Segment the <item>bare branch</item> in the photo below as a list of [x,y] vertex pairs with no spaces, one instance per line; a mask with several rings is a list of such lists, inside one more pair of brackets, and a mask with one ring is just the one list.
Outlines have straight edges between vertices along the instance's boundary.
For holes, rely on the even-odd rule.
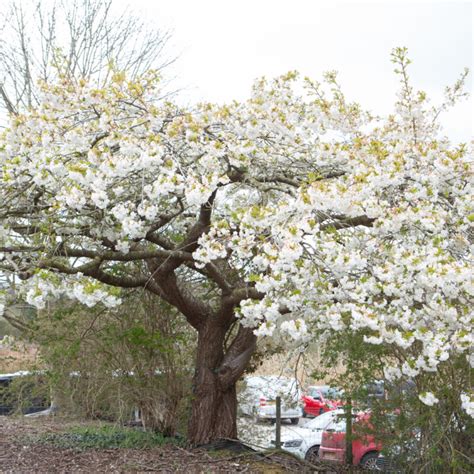
[[4,89],[3,84],[0,84],[0,94],[4,103],[5,107],[10,114],[17,115],[17,112],[14,106],[7,95]]
[[39,80],[49,82],[57,77],[57,67],[67,72],[72,81],[83,77],[93,79],[99,87],[107,81],[111,70],[110,65],[125,71],[133,78],[150,69],[162,70],[174,61],[163,54],[170,35],[146,24],[130,11],[126,10],[119,15],[113,11],[112,0],[78,0],[47,3],[31,0],[20,2],[11,0],[8,6],[0,16],[4,23],[0,51],[0,94],[4,108],[11,114],[36,105],[38,101],[37,84]]

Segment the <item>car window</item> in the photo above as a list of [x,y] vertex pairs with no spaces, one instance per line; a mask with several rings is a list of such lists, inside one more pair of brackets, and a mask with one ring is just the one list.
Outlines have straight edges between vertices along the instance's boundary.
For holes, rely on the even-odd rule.
[[325,395],[325,397],[332,400],[336,400],[340,398],[342,396],[339,390],[334,388],[330,388]]
[[375,381],[365,385],[364,387],[367,392],[369,397],[374,397],[379,398],[383,397],[384,393],[384,386],[383,381]]
[[319,389],[315,388],[313,388],[309,390],[309,396],[311,396],[313,398],[320,398],[320,393]]

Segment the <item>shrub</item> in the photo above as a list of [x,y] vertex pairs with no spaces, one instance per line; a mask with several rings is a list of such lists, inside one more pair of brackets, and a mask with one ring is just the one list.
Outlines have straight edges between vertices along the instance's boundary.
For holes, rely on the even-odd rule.
[[170,435],[183,428],[187,415],[187,406],[191,384],[190,364],[194,345],[194,336],[175,315],[170,315],[174,310],[151,295],[131,291],[118,309],[88,309],[70,302],[63,302],[54,308],[40,313],[33,336],[39,342],[43,359],[49,370],[50,378],[57,403],[65,410],[91,418],[99,418],[124,422],[129,421],[134,411],[139,409],[144,427]]

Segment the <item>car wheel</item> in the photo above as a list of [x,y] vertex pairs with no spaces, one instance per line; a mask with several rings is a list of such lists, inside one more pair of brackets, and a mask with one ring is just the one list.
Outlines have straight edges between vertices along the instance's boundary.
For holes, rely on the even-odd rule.
[[377,452],[370,452],[363,456],[360,462],[360,466],[366,469],[371,470],[375,470],[378,457],[379,456]]
[[299,422],[299,418],[291,418],[290,420],[292,425],[297,425]]
[[320,408],[319,413],[319,415],[322,415],[324,413],[324,409],[322,408]]
[[319,445],[315,445],[308,449],[305,456],[305,460],[311,463],[317,463],[319,458]]
[[269,419],[271,425],[272,423],[272,425],[276,423],[276,419],[275,418],[270,418],[272,419]]
[[305,410],[303,408],[302,414],[303,418],[306,418],[308,416]]

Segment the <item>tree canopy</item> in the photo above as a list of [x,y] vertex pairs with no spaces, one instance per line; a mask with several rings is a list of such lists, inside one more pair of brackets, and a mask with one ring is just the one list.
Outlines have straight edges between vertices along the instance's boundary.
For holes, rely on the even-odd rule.
[[[219,391],[231,390],[251,357],[258,336],[297,344],[310,340],[314,329],[363,331],[367,342],[393,345],[408,354],[403,365],[385,368],[387,377],[414,376],[420,371],[433,371],[453,353],[468,353],[472,345],[472,286],[471,256],[474,216],[472,196],[472,145],[454,145],[440,135],[437,119],[442,111],[463,96],[464,75],[446,94],[446,101],[438,107],[431,107],[425,93],[413,91],[408,79],[406,50],[400,47],[391,55],[402,84],[392,116],[375,117],[344,97],[334,72],[326,73],[323,85],[292,72],[272,80],[258,79],[247,101],[218,105],[206,103],[187,110],[161,98],[158,74],[150,71],[133,80],[117,69],[103,88],[65,74],[54,84],[43,84],[39,107],[14,116],[0,139],[1,186],[0,233],[0,267],[23,278],[27,301],[41,308],[50,296],[65,294],[89,305],[119,303],[119,288],[143,287],[176,307],[199,333],[196,384],[198,396],[208,377],[217,377]],[[233,432],[209,426],[195,430],[191,439],[204,442]],[[434,402],[429,393],[420,395],[428,403]]]

